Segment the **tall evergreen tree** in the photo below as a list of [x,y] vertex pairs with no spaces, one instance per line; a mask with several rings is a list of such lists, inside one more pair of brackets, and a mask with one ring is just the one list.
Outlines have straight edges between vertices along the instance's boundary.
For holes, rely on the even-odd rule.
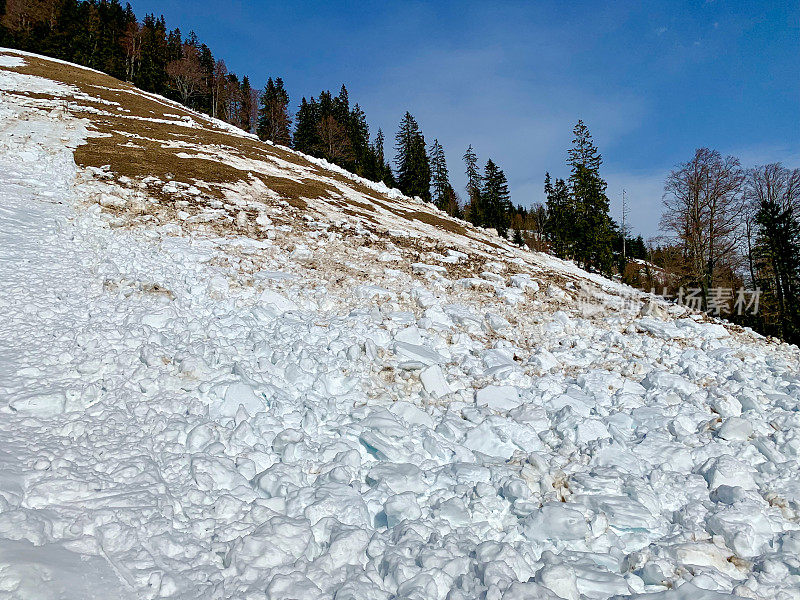
[[609,201],[606,195],[606,182],[600,177],[599,170],[602,163],[602,158],[592,139],[587,127],[580,119],[574,129],[574,136],[568,162],[571,168],[571,173],[569,181],[575,205],[575,222],[574,257],[583,265],[609,274],[613,262],[612,247],[613,232],[609,209]]
[[450,188],[449,177],[445,154],[442,146],[436,138],[430,148],[430,160],[433,192],[432,195],[435,205],[440,209],[446,211],[450,202],[449,192]]
[[290,128],[292,119],[289,113],[289,97],[284,87],[283,80],[279,77],[274,80],[270,77],[268,80],[261,98],[257,128],[257,134],[261,140],[269,140],[281,145],[290,146],[292,142]]
[[240,102],[238,118],[242,128],[243,129],[248,132],[252,131],[253,125],[251,116],[253,111],[252,92],[250,82],[248,76],[244,76],[240,88],[241,102]]
[[357,102],[351,110],[347,122],[347,132],[352,154],[352,159],[350,165],[345,165],[358,175],[367,176],[368,172],[373,161],[372,152],[369,142],[369,129],[364,112]]
[[308,102],[303,96],[296,118],[296,127],[294,137],[294,143],[297,150],[304,153],[317,156],[319,146],[320,148],[319,134],[317,128],[319,116],[319,107],[313,95]]
[[756,239],[752,253],[754,258],[756,277],[755,283],[762,291],[764,295],[760,309],[761,317],[767,331],[778,335],[790,342],[800,342],[800,220],[797,213],[800,196],[800,169],[791,171],[780,164],[771,164],[753,169],[748,174],[747,196],[755,206]]
[[382,165],[386,163],[385,156],[385,137],[380,127],[377,132],[373,146],[373,151],[374,151],[377,162]]
[[500,237],[506,239],[510,220],[510,214],[511,206],[507,180],[503,171],[490,159],[486,163],[484,170],[483,187],[481,196],[485,214],[486,226],[496,229]]
[[800,290],[800,224],[791,206],[782,206],[774,200],[763,200],[755,217],[759,228],[755,247],[756,263],[761,274],[759,285],[762,289],[768,290],[776,304],[780,335],[790,341],[797,341],[800,328],[798,297]]
[[417,196],[426,201],[431,201],[430,188],[431,171],[424,138],[415,119],[410,113],[406,112],[401,122],[396,138],[396,154],[395,163],[397,167],[397,181],[400,191],[409,196]]
[[467,216],[470,222],[475,225],[480,226],[485,224],[485,212],[482,206],[481,197],[481,176],[477,164],[477,157],[473,149],[472,145],[470,145],[463,156],[466,168],[467,182],[466,188],[467,194]]
[[373,146],[373,151],[375,158],[376,165],[378,170],[376,180],[381,181],[391,188],[395,187],[397,184],[390,164],[385,157],[385,136],[379,127]]
[[163,18],[157,19],[152,15],[147,15],[144,20],[143,27],[141,49],[141,57],[137,76],[133,79],[136,86],[146,90],[162,94],[165,93],[167,80],[166,65],[168,61],[166,35],[166,29]]
[[577,225],[577,217],[574,199],[565,181],[557,178],[553,184],[550,175],[546,173],[545,182],[546,208],[546,220],[545,225],[547,242],[549,243],[551,251],[557,256],[564,259],[571,258],[575,247],[577,235],[576,229]]

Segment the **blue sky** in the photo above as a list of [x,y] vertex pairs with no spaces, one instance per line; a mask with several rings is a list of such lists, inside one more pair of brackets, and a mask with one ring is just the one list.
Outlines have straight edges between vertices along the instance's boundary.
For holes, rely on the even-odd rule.
[[544,172],[566,176],[564,161],[576,120],[586,121],[604,158],[603,170],[615,218],[619,219],[621,189],[627,189],[633,228],[647,237],[657,235],[664,177],[674,165],[690,158],[695,147],[706,146],[740,157],[745,166],[775,161],[800,168],[800,2],[573,2],[279,2],[131,0],[138,16],[150,11],[166,16],[168,27],[180,27],[185,35],[192,29],[233,70],[260,86],[267,76],[283,76],[295,107],[302,96],[317,95],[321,89],[338,90],[342,82],[365,110],[373,133],[381,126],[391,144],[401,115],[408,109],[417,118],[429,143],[437,137],[445,148],[453,184],[463,197],[464,178],[461,157],[468,144],[473,144],[482,163],[490,157],[507,172],[514,203],[526,205],[541,200]]

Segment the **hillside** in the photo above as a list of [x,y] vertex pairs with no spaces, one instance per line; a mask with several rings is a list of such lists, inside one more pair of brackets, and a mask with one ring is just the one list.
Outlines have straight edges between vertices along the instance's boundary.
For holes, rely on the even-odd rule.
[[494,599],[561,598],[800,598],[800,350],[670,305],[546,255],[523,251],[430,206],[282,147],[268,145],[239,130],[92,70],[0,48],[0,376],[0,598]]

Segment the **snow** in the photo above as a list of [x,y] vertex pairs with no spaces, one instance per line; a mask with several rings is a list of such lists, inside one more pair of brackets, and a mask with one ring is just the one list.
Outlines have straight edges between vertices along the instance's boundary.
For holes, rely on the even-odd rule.
[[[131,227],[111,226],[128,192],[100,170],[76,168],[72,151],[87,137],[87,124],[64,108],[74,91],[46,79],[15,76],[21,55],[0,50],[0,441],[0,598],[282,598],[599,599],[797,598],[800,580],[800,353],[797,348],[667,311],[639,312],[644,303],[629,289],[547,256],[508,249],[460,279],[432,259],[374,240],[371,253],[334,231],[277,229],[282,215],[272,206],[257,205],[274,236],[256,241],[156,222]],[[573,297],[581,282],[621,301],[588,317]],[[59,89],[52,102],[5,92],[20,89]],[[466,269],[467,255],[458,250],[438,251]]]

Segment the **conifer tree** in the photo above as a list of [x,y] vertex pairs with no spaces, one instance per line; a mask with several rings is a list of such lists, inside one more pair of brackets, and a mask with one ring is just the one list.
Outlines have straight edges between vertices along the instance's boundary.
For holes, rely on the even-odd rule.
[[445,208],[443,209],[451,216],[458,218],[463,218],[463,210],[459,198],[452,185],[448,184],[446,194]]
[[270,76],[268,80],[261,98],[257,128],[257,134],[260,139],[273,141],[275,143],[287,146],[291,145],[291,137],[290,128],[292,120],[288,110],[289,97],[284,87],[283,80],[279,77],[274,80]]
[[401,122],[396,138],[396,154],[395,163],[397,167],[397,181],[400,191],[408,196],[417,196],[426,201],[430,201],[430,182],[431,176],[429,160],[427,154],[424,138],[415,119],[410,113],[406,112]]
[[550,174],[546,173],[545,182],[546,208],[546,219],[545,223],[546,237],[552,251],[556,256],[566,259],[571,257],[576,241],[576,212],[574,204],[574,199],[570,192],[566,183],[563,179],[557,179],[553,185]]
[[351,110],[347,122],[347,131],[349,138],[349,144],[352,150],[352,159],[351,164],[347,165],[352,171],[361,176],[367,176],[370,166],[373,161],[372,150],[369,144],[369,129],[364,112],[357,102]]
[[435,205],[442,210],[446,211],[450,202],[449,192],[452,188],[450,187],[448,171],[445,155],[442,145],[435,138],[430,150],[430,160],[432,179],[433,194],[432,195]]
[[509,191],[506,177],[503,171],[490,159],[486,163],[484,170],[483,187],[481,196],[485,214],[485,226],[495,228],[499,236],[506,239],[510,220],[509,213],[511,208]]
[[317,126],[318,120],[318,104],[313,96],[308,102],[303,96],[297,115],[296,128],[294,136],[294,143],[297,150],[304,153],[312,155],[317,155],[317,149],[319,145]]
[[762,201],[755,219],[760,228],[756,240],[755,253],[759,272],[764,274],[761,278],[760,286],[769,291],[776,304],[781,336],[791,341],[798,340],[798,308],[798,292],[800,292],[800,224],[791,207],[783,206],[771,199]]
[[385,143],[385,136],[379,127],[373,146],[373,151],[375,158],[376,165],[378,170],[376,180],[381,181],[391,188],[395,187],[397,184],[392,171],[390,163],[386,160],[384,147]]
[[599,174],[602,159],[585,124],[580,119],[574,129],[573,145],[569,152],[568,163],[571,167],[570,184],[571,192],[574,198],[575,216],[575,239],[573,239],[574,256],[583,266],[593,268],[604,273],[609,273],[613,262],[612,247],[613,232],[609,209],[609,201],[605,193],[606,184]]
[[381,165],[385,165],[385,151],[384,147],[385,143],[385,137],[380,127],[377,132],[375,140],[373,145],[373,149],[377,162]]
[[467,216],[470,222],[478,226],[485,225],[485,220],[484,212],[481,202],[481,176],[478,169],[477,162],[477,157],[471,144],[463,157],[466,166],[467,184],[466,188],[467,194]]
[[240,88],[241,101],[240,102],[238,119],[240,123],[241,128],[248,132],[252,132],[252,122],[251,117],[253,109],[252,102],[252,97],[250,81],[248,76],[244,76]]
[[756,237],[753,252],[757,280],[753,282],[765,293],[760,311],[768,330],[791,342],[800,341],[800,220],[797,213],[798,200],[800,200],[800,170],[790,170],[779,164],[772,164],[752,169],[748,174],[747,196],[755,206]]

